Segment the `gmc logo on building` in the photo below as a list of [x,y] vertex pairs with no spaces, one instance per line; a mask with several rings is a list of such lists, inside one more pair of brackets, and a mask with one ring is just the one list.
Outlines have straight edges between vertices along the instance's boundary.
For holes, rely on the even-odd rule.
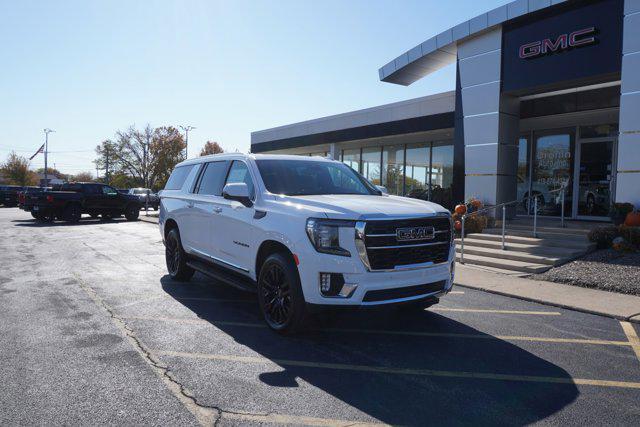
[[559,35],[554,41],[548,38],[543,40],[529,43],[522,45],[519,49],[519,58],[524,59],[529,59],[548,54],[569,49],[570,48],[579,47],[594,44],[596,41],[595,35],[596,31],[596,27],[589,27],[569,33]]

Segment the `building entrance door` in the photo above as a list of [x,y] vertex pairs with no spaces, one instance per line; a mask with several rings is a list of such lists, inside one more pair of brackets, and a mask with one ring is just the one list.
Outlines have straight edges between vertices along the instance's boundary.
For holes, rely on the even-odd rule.
[[577,140],[574,173],[574,184],[573,193],[577,202],[573,206],[573,217],[580,219],[608,220],[608,211],[613,199],[614,179],[616,140],[615,138],[594,138]]

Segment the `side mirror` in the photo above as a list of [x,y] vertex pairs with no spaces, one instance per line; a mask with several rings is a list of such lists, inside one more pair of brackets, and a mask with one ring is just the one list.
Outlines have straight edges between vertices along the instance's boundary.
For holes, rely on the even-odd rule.
[[384,195],[388,195],[388,191],[386,187],[379,185],[374,186]]
[[247,207],[251,207],[253,204],[251,200],[248,187],[246,183],[231,183],[224,186],[223,192],[223,196],[225,199],[238,201]]

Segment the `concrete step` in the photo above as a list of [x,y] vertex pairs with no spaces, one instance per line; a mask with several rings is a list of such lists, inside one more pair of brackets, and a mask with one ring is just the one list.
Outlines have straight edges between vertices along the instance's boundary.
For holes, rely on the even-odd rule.
[[[547,236],[536,238],[509,234],[505,236],[505,241],[509,243],[518,243],[531,245],[557,247],[589,250],[594,244],[590,242],[585,238],[555,236],[551,237]],[[497,229],[488,229],[481,233],[476,233],[467,235],[473,239],[495,241],[501,241],[501,230]],[[465,241],[468,240],[466,236]]]
[[[537,233],[538,238],[545,239],[553,239],[566,241],[568,240],[572,240],[584,242],[588,242],[588,239],[586,235],[569,233],[542,231],[538,230]],[[521,229],[511,229],[507,228],[504,233],[507,235],[525,237],[533,237],[533,230]],[[495,228],[488,228],[482,231],[483,233],[492,234],[502,234],[502,229],[497,227]]]
[[[563,263],[566,258],[558,256],[545,256],[527,253],[527,252],[507,250],[474,246],[469,246],[465,244],[465,256],[470,255],[476,255],[501,259],[505,259],[530,263],[554,266]],[[461,246],[457,244],[456,249],[457,253],[461,252]]]
[[[541,264],[519,261],[506,259],[502,259],[484,256],[467,254],[465,249],[464,262],[466,264],[470,264],[502,269],[510,271],[515,271],[532,274],[543,273],[552,267],[549,265]],[[460,260],[460,254],[458,253],[456,257],[458,263]]]
[[[590,230],[586,229],[568,228],[544,226],[538,226],[537,228],[538,232],[545,232],[562,234],[571,235],[583,236],[587,236]],[[507,230],[522,231],[529,231],[531,234],[533,231],[533,226],[531,225],[515,224],[510,221],[507,221],[506,228]],[[501,221],[496,221],[496,224],[495,228],[501,228]]]
[[[589,248],[573,248],[553,246],[544,246],[538,243],[525,243],[511,242],[507,240],[506,247],[508,251],[522,252],[545,257],[570,258],[575,258],[587,252]],[[480,247],[501,250],[501,243],[500,239],[480,239],[474,238],[479,234],[472,234],[465,238],[465,251],[470,247]],[[454,240],[458,246],[461,244],[461,239]]]

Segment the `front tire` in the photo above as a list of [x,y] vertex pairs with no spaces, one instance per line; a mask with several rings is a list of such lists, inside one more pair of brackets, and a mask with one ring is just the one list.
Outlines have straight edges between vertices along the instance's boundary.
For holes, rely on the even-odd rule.
[[303,325],[306,312],[306,306],[297,269],[293,260],[285,253],[276,253],[269,256],[261,267],[258,283],[258,298],[261,311],[266,322],[271,329],[282,334],[292,334],[299,330]]
[[129,205],[125,210],[125,218],[129,221],[134,221],[138,219],[139,217],[140,208],[136,205]]
[[177,228],[172,228],[169,232],[165,240],[165,258],[168,272],[172,279],[179,281],[189,281],[193,275],[195,271],[186,264],[187,260],[187,256],[182,247],[179,231]]
[[62,219],[67,222],[76,223],[80,221],[81,215],[81,210],[79,206],[75,204],[71,204],[64,208],[62,215]]

